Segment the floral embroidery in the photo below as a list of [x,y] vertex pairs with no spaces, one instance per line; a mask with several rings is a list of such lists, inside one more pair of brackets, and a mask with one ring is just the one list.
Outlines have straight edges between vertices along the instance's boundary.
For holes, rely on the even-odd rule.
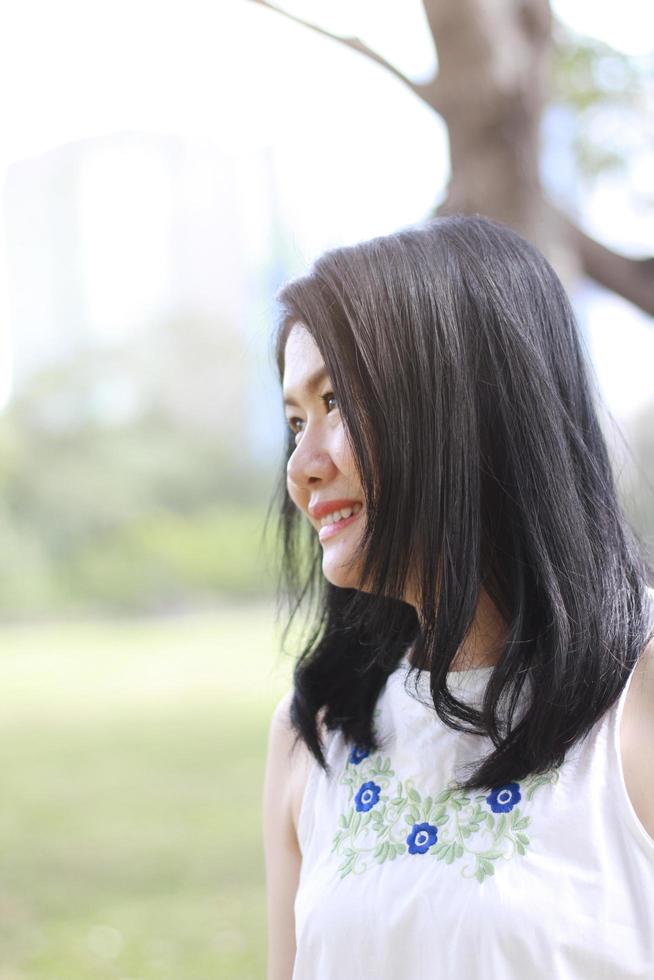
[[369,750],[355,746],[351,750],[348,761],[353,764],[356,765],[369,755]]
[[466,878],[475,878],[480,882],[495,872],[495,862],[525,854],[530,841],[525,832],[532,818],[523,814],[519,804],[530,802],[538,788],[559,781],[558,769],[530,776],[521,782],[511,782],[474,795],[459,789],[453,779],[435,799],[430,794],[423,799],[410,778],[396,782],[390,758],[379,755],[372,757],[368,751],[355,746],[349,754],[340,782],[349,788],[349,807],[339,818],[339,829],[333,840],[332,852],[344,858],[338,870],[341,879],[351,873],[362,873],[372,866],[405,855],[430,855],[449,865],[460,861],[460,874]]
[[362,812],[369,811],[378,801],[381,787],[371,781],[363,784],[357,793],[354,800],[357,811]]
[[413,829],[406,839],[409,853],[424,853],[437,841],[438,829],[434,826],[428,823],[421,823],[414,825]]
[[486,799],[493,813],[501,813],[510,812],[513,808],[521,799],[521,795],[518,783],[514,782],[495,788]]

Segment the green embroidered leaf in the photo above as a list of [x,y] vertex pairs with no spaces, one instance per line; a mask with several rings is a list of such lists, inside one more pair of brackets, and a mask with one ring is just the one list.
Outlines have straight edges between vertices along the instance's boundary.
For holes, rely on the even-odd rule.
[[438,804],[444,803],[449,800],[450,797],[454,791],[450,789],[446,789],[437,797],[434,802]]
[[514,830],[521,830],[527,827],[530,823],[530,817],[522,817],[514,822]]
[[340,870],[340,877],[343,878],[350,874],[353,868],[356,857],[357,856],[353,856],[344,864]]
[[518,841],[520,841],[523,845],[527,846],[530,844],[530,840],[527,836],[522,833],[518,833],[516,836]]
[[490,849],[479,854],[480,860],[493,861],[503,857],[503,852],[499,850]]
[[490,829],[493,829],[494,825],[494,819],[492,813],[487,813],[486,816],[486,820],[487,824]]
[[486,875],[492,875],[495,871],[495,867],[491,863],[487,861],[481,860],[480,862],[480,866],[483,870]]
[[411,816],[414,823],[418,823],[421,821],[419,809],[415,806],[409,806],[409,812]]
[[348,821],[343,814],[339,818],[339,826],[346,828],[348,827]]
[[458,842],[455,846],[455,853],[457,858],[461,858],[463,856],[464,852],[464,847],[459,843]]
[[521,842],[520,841],[516,841],[516,849],[519,854],[524,855],[526,852],[525,848]]
[[506,814],[503,813],[500,817],[497,822],[496,829],[496,837],[500,836],[504,833],[506,825]]
[[420,794],[412,787],[408,789],[407,794],[410,800],[415,803],[420,803],[421,799]]

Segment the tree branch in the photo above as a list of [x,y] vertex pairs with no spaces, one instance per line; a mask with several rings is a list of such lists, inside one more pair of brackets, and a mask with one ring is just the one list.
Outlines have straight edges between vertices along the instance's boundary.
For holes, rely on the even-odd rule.
[[414,83],[381,55],[356,36],[345,37],[335,34],[317,25],[307,21],[264,0],[250,0],[255,3],[279,14],[326,37],[336,41],[360,53],[386,69],[407,86],[417,96],[434,108],[435,78],[424,84]]
[[577,252],[584,272],[601,286],[616,293],[631,302],[645,313],[654,316],[654,258],[635,259],[617,253],[596,241],[584,232],[566,215],[560,213],[565,229]]

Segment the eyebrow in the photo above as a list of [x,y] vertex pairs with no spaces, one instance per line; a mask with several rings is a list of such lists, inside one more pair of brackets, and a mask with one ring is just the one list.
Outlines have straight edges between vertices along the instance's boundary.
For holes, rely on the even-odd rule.
[[[319,385],[322,380],[328,377],[328,374],[325,365],[309,376],[305,384],[304,390],[309,393],[312,393]],[[285,395],[283,400],[284,406],[289,406],[300,407],[298,402],[295,399],[291,393]]]

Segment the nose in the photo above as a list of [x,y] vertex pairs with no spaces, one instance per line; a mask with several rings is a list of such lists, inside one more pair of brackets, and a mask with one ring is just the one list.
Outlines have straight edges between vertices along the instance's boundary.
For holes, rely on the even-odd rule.
[[337,473],[337,468],[328,450],[319,438],[317,428],[307,427],[301,435],[298,443],[287,463],[287,483],[299,489],[311,487],[318,481],[327,481]]

